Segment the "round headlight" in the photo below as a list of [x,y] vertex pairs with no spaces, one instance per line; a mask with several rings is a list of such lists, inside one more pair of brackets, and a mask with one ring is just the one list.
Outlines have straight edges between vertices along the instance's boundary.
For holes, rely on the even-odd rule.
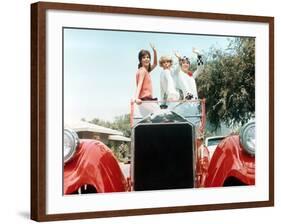
[[79,138],[75,131],[68,129],[64,129],[64,163],[68,162],[73,156],[75,154],[77,147],[79,143]]
[[246,152],[253,156],[255,155],[255,122],[253,121],[246,124],[241,128],[240,133],[240,141],[242,145]]

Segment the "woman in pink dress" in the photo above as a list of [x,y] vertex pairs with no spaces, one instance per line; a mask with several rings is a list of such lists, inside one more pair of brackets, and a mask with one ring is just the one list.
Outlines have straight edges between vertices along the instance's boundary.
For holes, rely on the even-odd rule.
[[133,106],[133,113],[130,114],[134,114],[134,122],[132,123],[135,123],[143,118],[148,115],[160,109],[157,100],[158,99],[153,97],[153,92],[151,76],[150,72],[157,66],[157,55],[156,48],[151,44],[149,45],[151,46],[154,56],[153,63],[151,66],[151,55],[149,51],[147,50],[141,50],[138,55],[139,62],[138,67],[138,69],[136,75],[136,84],[137,84],[134,98],[133,103],[137,104]]
[[137,87],[135,95],[135,103],[139,104],[139,105],[143,102],[141,101],[146,101],[157,100],[157,98],[153,98],[152,82],[150,73],[157,65],[157,54],[156,49],[151,43],[150,45],[153,50],[154,56],[153,64],[151,66],[151,56],[149,51],[147,50],[141,50],[138,55],[139,62],[138,67],[138,69],[136,75],[136,79]]

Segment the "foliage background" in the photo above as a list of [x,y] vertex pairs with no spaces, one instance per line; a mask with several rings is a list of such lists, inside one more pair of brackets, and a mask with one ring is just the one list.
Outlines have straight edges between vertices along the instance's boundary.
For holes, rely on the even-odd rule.
[[211,48],[204,54],[206,63],[203,73],[196,79],[198,90],[199,98],[206,98],[207,121],[209,122],[211,131],[215,130],[225,124],[229,127],[241,126],[242,125],[255,116],[255,38],[241,38],[237,37],[234,41],[230,41],[228,48],[225,52],[220,49]]

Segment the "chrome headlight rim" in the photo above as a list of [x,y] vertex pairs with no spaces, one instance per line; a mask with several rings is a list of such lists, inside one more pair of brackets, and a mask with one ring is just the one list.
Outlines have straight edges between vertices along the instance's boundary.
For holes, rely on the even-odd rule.
[[[64,129],[64,146],[63,152],[64,164],[65,164],[71,160],[75,154],[77,150],[79,143],[80,143],[79,138],[77,134],[74,130],[70,129]],[[66,155],[65,153],[67,145],[66,147],[66,140],[65,138],[68,138],[69,143],[68,147],[69,147],[68,151],[69,151]]]
[[240,142],[243,148],[249,155],[254,156],[255,156],[255,121],[251,121],[244,125],[242,127],[240,131],[239,136]]

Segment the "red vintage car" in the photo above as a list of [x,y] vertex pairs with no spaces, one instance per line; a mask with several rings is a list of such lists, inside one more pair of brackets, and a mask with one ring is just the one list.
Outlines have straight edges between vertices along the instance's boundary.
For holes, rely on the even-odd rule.
[[73,131],[65,128],[64,133],[64,194],[88,193],[107,192],[121,192],[129,190],[126,178],[124,176],[120,168],[118,161],[111,150],[106,145],[99,141],[95,140],[87,140],[83,139],[79,140],[78,135]]
[[229,136],[221,141],[218,145],[213,155],[207,170],[206,176],[206,180],[204,184],[205,187],[235,186],[244,185],[255,185],[255,122],[251,121],[242,127],[239,134]]
[[[77,134],[70,130],[65,130],[64,137],[64,194],[83,193],[110,192],[175,189],[243,185],[251,185],[255,183],[254,134],[254,122],[243,128],[242,127],[240,136],[229,136],[218,145],[210,161],[208,149],[204,144],[205,114],[205,100],[190,100],[175,103],[171,102],[164,105],[160,102],[152,102],[157,109],[148,113],[149,109],[144,104],[146,116],[137,113],[137,108],[131,108],[132,122],[131,151],[131,164],[121,166],[110,149],[101,142],[94,140],[79,140]],[[128,165],[130,170],[129,175],[125,175],[122,169],[128,169]],[[137,106],[132,103],[132,107]]]

